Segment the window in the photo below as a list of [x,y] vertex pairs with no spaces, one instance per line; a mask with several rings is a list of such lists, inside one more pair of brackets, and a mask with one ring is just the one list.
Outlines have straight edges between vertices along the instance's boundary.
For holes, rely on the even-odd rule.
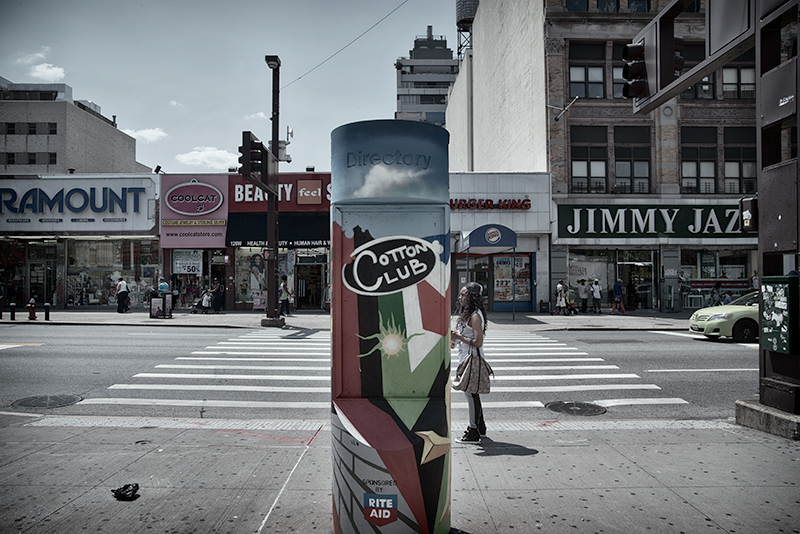
[[716,168],[717,164],[716,127],[681,127],[681,141],[682,145],[681,156],[681,192],[685,194],[712,194],[716,192]]
[[755,99],[755,50],[751,49],[738,57],[722,69],[723,98],[730,99]]
[[14,123],[6,123],[6,134],[8,135],[12,135],[16,134],[16,124]]
[[687,6],[684,10],[684,12],[691,13],[699,13],[700,11],[700,0],[695,0]]
[[607,193],[607,161],[608,157],[607,138],[607,128],[603,126],[572,126],[570,130],[571,134],[571,184],[573,193]]
[[48,156],[49,157],[48,164],[51,165],[56,165],[57,163],[57,153],[49,153]]
[[584,12],[588,11],[587,0],[567,0],[566,7],[567,11],[572,12]]
[[16,163],[16,157],[15,153],[7,153],[6,156],[6,164],[9,165],[15,165]]
[[649,0],[629,0],[629,12],[643,12],[645,13],[649,11]]
[[57,135],[57,123],[48,123],[48,129],[49,135]]
[[755,98],[755,67],[725,67],[723,70],[723,98],[728,99],[751,99]]
[[610,12],[615,13],[619,11],[619,0],[597,0],[599,12]]
[[593,98],[604,98],[604,79],[602,66],[595,67],[583,66],[578,67],[570,66],[570,97]]
[[650,194],[650,126],[637,126],[635,127],[614,127],[615,147],[615,184],[614,193],[627,193]]
[[31,135],[35,135],[37,132],[37,124],[35,123],[28,123],[28,134]]
[[757,192],[756,153],[756,130],[752,127],[728,127],[724,129],[725,149],[724,153],[725,159],[724,169],[725,179],[724,193],[735,194],[752,194]]
[[569,77],[570,85],[570,97],[591,98],[605,98],[604,81],[605,55],[605,43],[570,43],[569,55],[570,59]]
[[[713,73],[687,88],[681,93],[680,98],[688,100],[693,99],[713,99],[716,97],[715,80],[715,74]],[[686,65],[682,72],[686,73],[705,59],[705,45],[701,44],[686,44],[681,54],[685,59]]]
[[27,161],[28,165],[36,165],[37,159],[37,154],[35,153],[27,153]]

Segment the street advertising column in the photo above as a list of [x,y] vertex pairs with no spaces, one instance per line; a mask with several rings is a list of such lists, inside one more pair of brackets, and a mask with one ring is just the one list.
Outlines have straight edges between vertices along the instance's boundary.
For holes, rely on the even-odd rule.
[[331,243],[332,247],[332,399],[333,533],[448,533],[450,529],[450,406],[449,292],[450,288],[448,134],[443,128],[419,122],[384,120],[347,124],[332,131]]

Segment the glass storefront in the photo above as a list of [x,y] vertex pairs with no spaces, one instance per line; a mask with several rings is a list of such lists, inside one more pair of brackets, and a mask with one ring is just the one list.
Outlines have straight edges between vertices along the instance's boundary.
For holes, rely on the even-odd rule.
[[91,305],[116,305],[115,292],[118,279],[122,277],[127,283],[132,307],[147,306],[149,289],[157,285],[157,275],[159,267],[159,251],[158,240],[67,240],[66,248],[67,274],[65,288],[66,306]]
[[235,304],[256,303],[254,309],[264,309],[267,288],[265,274],[265,249],[257,247],[240,247],[236,249],[235,270]]
[[710,296],[713,288],[719,282],[723,294],[730,292],[733,300],[755,288],[750,273],[754,273],[756,267],[752,264],[750,250],[715,250],[683,248],[681,252],[680,272],[683,306],[687,308],[699,308],[712,304]]
[[3,297],[3,306],[6,307],[12,302],[18,305],[28,302],[26,284],[27,279],[26,266],[26,242],[15,240],[0,240],[0,293]]
[[[531,253],[520,253],[518,254],[499,254],[482,256],[470,255],[468,266],[466,254],[456,255],[455,262],[457,277],[452,283],[452,297],[455,304],[458,293],[467,282],[476,282],[484,288],[484,301],[487,311],[532,311],[535,291],[532,284],[532,275],[534,268]],[[512,261],[515,266],[515,272],[512,272]]]
[[625,289],[627,307],[649,309],[655,306],[654,275],[655,252],[651,250],[575,249],[569,248],[569,286],[576,287],[578,280],[585,279],[588,285],[596,279],[603,288],[602,294],[604,303],[610,305],[613,286],[620,278]]
[[327,276],[328,254],[328,248],[302,248],[294,250],[296,261],[294,268],[294,283],[295,307],[299,309],[321,309],[325,307],[327,295]]

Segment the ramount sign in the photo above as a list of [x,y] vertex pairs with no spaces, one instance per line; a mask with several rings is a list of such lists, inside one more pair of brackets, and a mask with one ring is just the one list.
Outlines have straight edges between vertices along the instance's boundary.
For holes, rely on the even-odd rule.
[[752,238],[752,234],[743,234],[741,230],[738,206],[734,205],[655,205],[639,206],[633,205],[613,206],[591,205],[558,205],[558,228],[559,238],[648,238],[657,237],[680,238]]

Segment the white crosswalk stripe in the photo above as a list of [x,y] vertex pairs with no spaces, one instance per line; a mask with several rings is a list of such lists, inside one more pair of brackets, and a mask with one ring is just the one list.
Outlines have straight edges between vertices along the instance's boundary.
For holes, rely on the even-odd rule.
[[[175,358],[173,362],[156,365],[153,370],[134,374],[129,383],[112,384],[108,392],[140,392],[141,397],[115,396],[88,398],[82,402],[89,405],[146,406],[287,410],[316,410],[313,416],[325,418],[323,411],[330,409],[331,340],[329,332],[318,332],[305,336],[281,332],[253,332],[223,341]],[[651,395],[661,389],[658,385],[644,382],[639,375],[622,371],[618,366],[554,339],[533,333],[501,332],[487,338],[483,349],[495,372],[491,395],[485,396],[482,405],[487,411],[507,410],[507,416],[541,418],[544,414],[529,410],[543,410],[553,396],[586,397],[586,401],[606,407],[623,406],[685,404],[684,399]],[[460,392],[452,392],[451,406],[463,419],[467,406]],[[457,351],[451,351],[452,371],[457,365]],[[619,391],[620,397],[595,399],[599,394],[612,396]]]

